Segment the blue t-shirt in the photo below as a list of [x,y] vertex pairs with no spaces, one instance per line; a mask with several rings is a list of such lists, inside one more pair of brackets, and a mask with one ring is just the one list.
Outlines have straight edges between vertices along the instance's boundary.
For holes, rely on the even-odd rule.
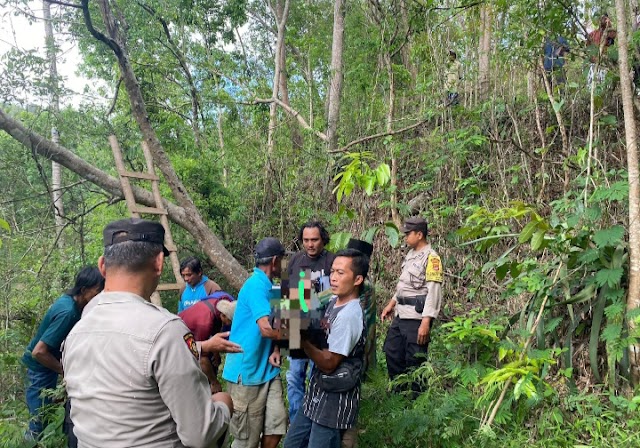
[[546,39],[544,46],[544,59],[543,63],[545,71],[551,71],[554,69],[563,67],[565,62],[564,53],[569,50],[569,45],[567,40],[564,37],[560,36],[555,40]]
[[229,340],[238,344],[242,347],[243,353],[228,353],[226,359],[222,377],[227,381],[244,385],[259,385],[264,384],[276,377],[279,373],[280,369],[269,364],[268,359],[271,353],[272,343],[270,339],[262,337],[257,322],[260,318],[270,316],[270,298],[272,283],[266,274],[258,268],[254,268],[253,274],[245,283],[239,292],[236,309],[233,318]]
[[80,320],[81,312],[77,305],[76,301],[70,296],[65,294],[56,300],[47,311],[39,327],[35,336],[28,345],[22,358],[23,363],[31,370],[44,372],[50,370],[32,357],[31,353],[39,341],[44,342],[48,347],[50,352],[56,359],[60,360],[61,356],[60,348],[62,343],[76,323]]
[[178,314],[198,302],[204,298],[208,295],[205,288],[205,284],[209,279],[208,277],[203,275],[201,280],[194,288],[187,284],[183,292],[180,300],[178,306]]

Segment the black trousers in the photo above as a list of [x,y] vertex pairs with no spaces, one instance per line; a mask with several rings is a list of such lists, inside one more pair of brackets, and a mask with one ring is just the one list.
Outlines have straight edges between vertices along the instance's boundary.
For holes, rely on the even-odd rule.
[[68,441],[68,445],[67,443],[68,448],[78,448],[78,440],[75,435],[73,431],[74,425],[70,418],[71,406],[70,399],[68,399],[65,404],[65,417],[63,425],[63,432],[67,435]]
[[424,361],[428,345],[418,345],[417,341],[418,331],[422,320],[402,319],[395,317],[388,331],[383,348],[386,356],[388,372],[390,379],[394,379],[397,375],[403,374],[420,365]]

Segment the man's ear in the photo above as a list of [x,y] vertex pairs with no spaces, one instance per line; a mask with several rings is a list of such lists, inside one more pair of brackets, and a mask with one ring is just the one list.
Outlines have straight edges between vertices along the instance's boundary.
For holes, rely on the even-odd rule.
[[100,256],[98,260],[98,269],[102,276],[102,277],[106,279],[106,270],[105,261],[103,256]]
[[355,286],[359,286],[364,283],[364,278],[362,275],[358,275],[355,277],[354,284]]
[[155,258],[153,261],[153,267],[154,273],[160,276],[162,272],[164,260],[164,253],[161,251]]

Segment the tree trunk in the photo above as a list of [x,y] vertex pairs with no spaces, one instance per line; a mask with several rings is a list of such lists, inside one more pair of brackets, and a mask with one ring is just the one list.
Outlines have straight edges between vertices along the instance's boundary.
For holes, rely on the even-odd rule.
[[[53,123],[57,122],[59,115],[59,107],[58,84],[57,63],[56,48],[51,17],[50,4],[47,0],[42,1],[45,32],[45,40],[46,50],[49,66],[50,110]],[[63,201],[62,197],[63,193],[62,189],[63,177],[62,167],[58,163],[52,162],[51,192],[52,196],[52,200],[58,245],[59,249],[64,246],[64,239],[62,233],[65,226]],[[51,130],[51,135],[52,139],[55,143],[59,143],[59,133],[54,124]]]
[[485,101],[488,97],[490,82],[490,61],[491,39],[491,26],[492,16],[491,14],[490,5],[485,3],[480,8],[480,22],[481,32],[479,46],[478,75],[478,96],[481,101]]
[[228,186],[228,176],[226,158],[224,139],[222,125],[223,114],[222,109],[219,105],[217,111],[217,127],[218,135],[220,150],[220,158],[222,163],[223,177],[223,185],[226,189]]
[[[280,92],[282,64],[284,60],[286,23],[288,15],[289,5],[289,0],[286,0],[283,7],[281,0],[276,0],[275,7],[272,8],[277,27],[277,34],[275,50],[274,67],[274,74],[272,88],[272,98],[278,98]],[[275,133],[277,114],[277,104],[273,101],[270,105],[270,117],[268,131],[267,154],[267,171],[269,168],[274,150],[275,142],[274,133]],[[288,97],[282,101],[288,104]],[[269,173],[265,173],[267,180],[270,176]]]
[[[13,138],[35,153],[56,162],[85,179],[117,197],[124,198],[119,179],[109,175],[77,156],[70,150],[52,142],[27,128],[21,123],[0,110],[0,129],[6,132]],[[164,199],[163,204],[167,211],[170,220],[184,229],[191,234],[212,262],[220,271],[234,288],[239,290],[248,276],[247,270],[231,255],[198,215],[195,220],[193,212],[185,207],[179,206]],[[132,186],[134,195],[139,203],[151,207],[155,207],[155,200],[151,192],[138,187]]]
[[[640,176],[638,164],[637,127],[633,106],[633,93],[629,62],[627,26],[624,0],[615,0],[618,25],[618,44],[620,81],[624,116],[628,171],[629,196],[629,282],[627,300],[627,310],[630,311],[640,307]],[[630,363],[632,377],[634,384],[638,384],[640,379],[640,345],[633,343],[630,347]],[[629,325],[633,327],[634,323],[631,318]]]
[[[176,173],[150,122],[140,87],[130,62],[126,45],[126,39],[111,11],[108,0],[97,0],[108,36],[101,33],[94,28],[88,6],[88,0],[82,0],[82,6],[85,23],[89,31],[94,37],[108,46],[115,54],[130,102],[132,112],[144,139],[153,156],[154,162],[163,175],[186,219],[179,224],[189,231],[201,245],[213,263],[229,281],[233,286],[239,289],[247,276],[247,272],[224,247],[217,237],[213,234],[195,206],[188,192]],[[83,173],[77,173],[84,177]]]
[[[386,132],[388,133],[392,132],[396,97],[393,67],[390,54],[386,53],[384,58],[389,80],[389,89],[388,108],[386,120]],[[398,170],[397,165],[397,156],[395,152],[394,145],[389,145],[391,153],[391,177],[390,182],[392,187],[392,191],[390,200],[391,204],[391,210],[392,220],[399,229],[401,222],[398,214],[397,201],[397,174]]]
[[328,121],[327,136],[329,141],[328,150],[331,151],[335,149],[337,145],[337,130],[340,113],[342,87],[344,75],[343,70],[344,25],[345,17],[345,7],[344,0],[335,0],[331,64],[330,71],[330,83],[328,101],[327,123]]

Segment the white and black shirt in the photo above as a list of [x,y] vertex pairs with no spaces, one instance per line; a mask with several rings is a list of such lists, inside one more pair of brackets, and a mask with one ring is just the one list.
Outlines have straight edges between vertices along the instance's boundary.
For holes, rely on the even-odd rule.
[[[344,430],[351,428],[355,425],[359,409],[360,391],[360,383],[350,391],[339,393],[325,391],[319,385],[317,379],[321,373],[315,365],[303,406],[304,415],[314,422],[327,427]],[[358,298],[340,306],[336,306],[337,297],[333,297],[330,302],[325,313],[329,351],[348,357],[354,357],[363,358],[365,338],[363,313]]]

